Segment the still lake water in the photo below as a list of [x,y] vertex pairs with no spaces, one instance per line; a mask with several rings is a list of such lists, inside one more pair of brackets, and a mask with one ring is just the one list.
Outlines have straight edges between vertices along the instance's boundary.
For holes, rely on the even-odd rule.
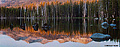
[[[46,19],[42,18],[40,19],[0,19],[0,47],[119,47],[120,33],[120,20],[116,19],[96,19],[92,18],[88,19]],[[94,34],[94,33],[98,33],[109,34],[112,38],[108,40],[102,41],[95,41],[90,38],[90,36]],[[100,25],[104,22],[108,22],[110,24],[116,24],[116,26],[107,26],[105,27]]]

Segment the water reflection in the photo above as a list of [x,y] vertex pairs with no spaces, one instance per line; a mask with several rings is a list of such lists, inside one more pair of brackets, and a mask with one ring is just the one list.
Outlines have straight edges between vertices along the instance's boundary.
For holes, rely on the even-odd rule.
[[25,28],[26,24],[24,23],[25,24],[21,24],[20,27],[21,29],[25,30]]
[[37,31],[38,31],[38,29],[39,27],[37,23],[34,23],[34,25],[32,25],[34,30]]
[[110,25],[106,22],[104,22],[101,24],[102,28],[107,29],[109,26]]
[[43,30],[47,32],[49,29],[50,31],[51,26],[50,28],[50,25],[46,24],[48,23],[45,23],[42,28],[43,28]]
[[[7,35],[11,37],[16,40],[22,40],[27,42],[28,43],[39,42],[43,44],[45,44],[49,42],[51,42],[55,40],[56,40],[61,43],[70,42],[68,41],[83,43],[83,44],[87,44],[92,41],[95,41],[91,39],[90,36],[95,33],[99,33],[108,34],[112,37],[111,40],[112,41],[118,41],[120,38],[119,28],[120,28],[119,24],[120,24],[119,22],[120,20],[114,20],[114,21],[110,19],[111,20],[97,19],[98,20],[94,19],[90,18],[92,19],[0,19],[1,20],[0,23],[1,21],[0,28],[2,32],[3,30],[6,34]],[[115,29],[113,28],[115,27],[110,26],[107,28],[106,29],[102,28],[101,24],[104,22],[108,22],[109,24],[111,23],[116,24]],[[12,23],[14,24],[11,24]],[[9,25],[11,26],[8,26]]]
[[12,32],[13,29],[13,24],[10,24],[10,28]]

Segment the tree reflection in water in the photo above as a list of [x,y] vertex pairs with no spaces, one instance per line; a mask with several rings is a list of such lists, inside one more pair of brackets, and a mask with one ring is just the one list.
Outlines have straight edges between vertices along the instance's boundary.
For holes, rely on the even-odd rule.
[[[109,34],[112,38],[110,39],[116,41],[120,39],[120,38],[119,34],[120,35],[119,31],[120,27],[119,24],[120,24],[119,22],[120,20],[115,20],[113,21],[112,19],[106,20],[102,19],[98,19],[98,20],[90,18],[91,19],[44,19],[46,20],[42,19],[3,19],[0,21],[1,23],[1,30],[5,32],[6,32],[7,35],[15,39],[16,40],[21,40],[21,39],[29,43],[38,42],[40,42],[44,44],[52,41],[55,40],[59,41],[61,43],[67,42],[69,41],[82,43],[86,44],[92,41],[92,40],[93,39],[89,38],[92,34],[97,33]],[[114,27],[109,26],[107,29],[102,28],[101,23],[103,23],[104,22],[108,22],[110,24],[116,24],[115,28],[116,28],[115,30]],[[11,27],[9,28],[10,23],[13,23],[14,27],[12,31],[8,30],[11,29]],[[21,23],[26,23],[26,26],[25,24],[21,25],[23,24]],[[20,29],[19,27],[20,25]]]

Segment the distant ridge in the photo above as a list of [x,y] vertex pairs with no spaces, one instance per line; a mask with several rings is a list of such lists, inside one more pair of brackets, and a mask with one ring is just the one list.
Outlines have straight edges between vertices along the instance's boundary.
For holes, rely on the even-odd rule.
[[[5,3],[2,4],[0,4],[0,8],[2,5],[3,7],[12,7],[13,6],[15,7],[15,6],[21,6],[23,4],[23,5],[27,5],[31,3],[38,3],[39,4],[40,2],[46,2],[49,1],[49,2],[52,2],[52,1],[66,2],[67,0],[4,0]],[[0,0],[0,3],[2,3],[3,2],[3,0]],[[72,0],[72,1],[80,1],[80,0]],[[87,0],[83,0],[83,1],[87,1]],[[89,1],[92,1],[92,0],[89,0]],[[69,1],[69,0],[68,0]]]

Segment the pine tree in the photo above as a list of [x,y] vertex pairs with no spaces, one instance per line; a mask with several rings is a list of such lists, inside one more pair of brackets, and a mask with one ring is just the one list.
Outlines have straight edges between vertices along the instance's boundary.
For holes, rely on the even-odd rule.
[[50,11],[51,11],[50,7],[49,2],[47,2],[46,11],[48,17],[50,17]]
[[60,3],[58,1],[57,3],[56,14],[58,18],[60,15]]
[[115,16],[114,15],[115,18],[118,17],[118,0],[113,0],[114,7],[113,5],[114,8]]
[[18,9],[18,16],[19,18],[21,14],[20,13],[21,8],[19,6]]
[[118,4],[119,12],[119,18],[120,16],[120,0],[118,0]]
[[33,11],[32,9],[33,16],[36,16],[36,7],[37,6],[33,5]]
[[1,16],[1,6],[0,8],[0,18]]
[[5,14],[5,7],[2,7],[1,10],[1,16],[3,16],[4,18]]
[[80,11],[79,9],[80,13],[80,17],[84,16],[83,15],[83,0],[80,0]]
[[95,5],[94,0],[92,0],[91,4],[90,8],[91,6],[91,11],[90,9],[91,13],[91,17],[95,17]]
[[23,5],[21,11],[21,16],[24,17],[24,10]]
[[[70,0],[70,7],[69,11],[70,9],[69,15],[70,13],[70,17],[74,16],[73,15],[72,13],[73,11],[72,12],[73,5],[72,0]],[[80,7],[80,4],[79,5]],[[79,10],[80,10],[80,9],[79,8]],[[79,11],[79,13],[80,13],[80,12]]]
[[106,9],[106,4],[107,6],[106,2],[108,2],[106,0],[102,0],[102,7],[103,11],[102,9],[104,17],[106,17],[107,14]]
[[109,16],[107,17],[111,18],[114,12],[112,11],[114,11],[113,8],[113,4],[112,0],[109,0],[109,3],[108,8],[109,6],[108,10],[108,14]]
[[73,9],[73,14],[75,17],[79,17],[79,9],[78,11],[79,7],[79,6],[77,2],[74,2]]
[[95,17],[98,17],[99,9],[99,4],[98,3],[100,2],[96,1],[94,2],[95,4]]
[[41,5],[43,4],[39,4],[38,9],[39,16],[43,16],[41,14]]
[[87,0],[86,5],[86,10],[87,8],[86,15],[88,18],[90,13],[90,11],[89,13],[90,9],[89,7],[90,7],[89,1]]
[[26,5],[25,13],[25,17],[28,17],[28,7]]

